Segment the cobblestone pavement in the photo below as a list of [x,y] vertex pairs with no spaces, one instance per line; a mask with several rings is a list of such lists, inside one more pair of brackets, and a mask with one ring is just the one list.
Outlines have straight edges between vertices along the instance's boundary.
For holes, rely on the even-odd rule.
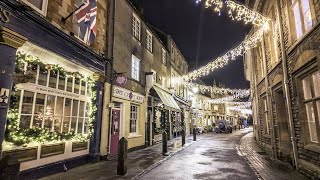
[[282,162],[274,160],[271,160],[268,155],[263,152],[257,145],[256,142],[253,137],[253,133],[249,133],[242,138],[241,139],[239,148],[241,153],[247,160],[249,164],[253,169],[259,179],[270,180],[302,180],[307,179],[293,170],[293,168],[288,164],[286,164]]
[[177,179],[181,180],[202,179],[218,179],[235,180],[244,179],[246,180],[257,179],[257,177],[246,161],[245,157],[241,156],[237,148],[241,138],[246,134],[252,132],[252,128],[234,132],[231,134],[217,134],[213,133],[206,136],[200,141],[187,147],[151,171],[139,177],[139,179],[148,180],[164,180]]
[[[118,176],[116,171],[117,167],[117,161],[113,160],[105,161],[94,164],[89,164],[76,168],[68,170],[67,172],[61,173],[44,178],[43,180],[91,180],[106,180],[127,179],[131,179],[155,167],[167,159],[171,158],[171,157],[184,148],[195,142],[192,141],[193,137],[189,135],[186,139],[186,143],[184,147],[179,147],[179,142],[181,146],[181,138],[176,138],[168,142],[168,151],[169,156],[162,156],[162,144],[160,144],[130,153],[128,155],[128,169],[126,176]],[[197,135],[197,142],[207,135]],[[176,143],[178,146],[175,146]]]

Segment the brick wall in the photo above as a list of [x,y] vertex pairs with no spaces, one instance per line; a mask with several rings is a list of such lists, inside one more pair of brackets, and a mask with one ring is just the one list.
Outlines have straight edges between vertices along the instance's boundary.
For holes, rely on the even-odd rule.
[[[55,26],[63,31],[67,34],[69,34],[74,31],[73,30],[73,16],[67,19],[65,23],[61,21],[62,17],[66,17],[75,10],[74,1],[75,0],[70,0],[66,1],[62,0],[48,0],[48,6],[47,17],[44,17],[49,21]],[[95,40],[93,44],[90,45],[91,50],[92,49],[99,54],[104,54],[106,51],[106,44],[107,12],[107,1],[105,0],[98,0],[97,5],[97,35]]]

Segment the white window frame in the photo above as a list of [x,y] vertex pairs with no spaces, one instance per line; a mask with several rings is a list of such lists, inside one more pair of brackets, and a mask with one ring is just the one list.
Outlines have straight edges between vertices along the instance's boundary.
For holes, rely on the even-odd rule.
[[156,83],[157,81],[157,72],[155,70],[151,69],[151,71],[153,74],[153,82]]
[[38,7],[37,7],[31,3],[27,0],[22,0],[22,2],[23,2],[39,13],[44,16],[48,15],[47,14],[48,0],[41,0],[43,1],[42,4],[42,9],[38,9]]
[[[294,19],[294,24],[296,32],[296,39],[300,39],[307,31],[311,29],[314,24],[311,9],[311,4],[310,0],[292,0],[292,5],[291,7]],[[309,6],[307,11],[303,12],[304,8],[302,6],[302,1],[303,1],[307,2]],[[310,27],[308,27],[307,18],[306,20],[307,16],[306,15],[310,16],[311,23]]]
[[270,135],[270,120],[268,116],[268,108],[266,96],[263,100],[263,110],[264,110],[263,114],[265,121],[265,127],[266,125],[265,130],[266,130],[265,134]]
[[132,35],[137,39],[140,41],[141,33],[141,21],[139,17],[135,14],[133,12],[132,25]]
[[[86,108],[88,103],[91,103],[90,97],[90,93],[88,91],[88,84],[84,85],[85,91],[84,95],[81,94],[82,88],[82,80],[80,80],[79,87],[79,93],[74,93],[75,82],[74,77],[70,77],[73,79],[73,83],[71,92],[67,91],[68,78],[66,76],[65,80],[64,90],[60,89],[59,88],[60,72],[57,73],[56,83],[56,87],[49,87],[50,74],[50,70],[47,71],[47,78],[46,85],[42,85],[38,84],[39,82],[40,67],[38,64],[36,72],[36,78],[35,83],[27,83],[16,88],[21,91],[20,95],[19,110],[18,108],[19,126],[20,124],[21,116],[30,116],[31,118],[29,128],[35,127],[33,125],[34,116],[38,114],[35,113],[36,105],[36,99],[38,94],[42,94],[46,96],[44,98],[43,113],[42,122],[39,128],[44,128],[45,118],[52,117],[46,114],[46,109],[48,98],[48,96],[54,96],[53,119],[51,123],[51,127],[50,130],[54,130],[61,133],[63,132],[64,119],[70,118],[68,124],[68,129],[67,133],[71,132],[71,124],[72,118],[77,118],[76,125],[74,131],[77,134],[84,134],[84,132],[86,121],[89,121],[90,112],[87,112],[88,116],[86,116]],[[22,106],[24,105],[23,100],[25,91],[33,93],[32,108],[31,113],[25,114],[27,113],[22,113]],[[32,86],[40,87],[44,87],[48,89],[64,91],[68,94],[72,94],[75,96],[71,98],[68,96],[57,94],[44,93],[43,91],[36,90],[32,90],[26,85],[32,84]],[[65,111],[65,103],[66,99],[71,99],[70,110],[70,115],[66,116],[64,115]],[[63,105],[62,108],[62,114],[58,115],[56,114],[58,98],[62,98]],[[77,116],[73,116],[73,101],[78,101]],[[58,130],[55,130],[55,121],[56,117],[61,118],[60,126]],[[84,108],[83,112],[84,112],[83,116],[79,117],[80,107],[80,102],[84,102]],[[80,117],[82,120],[82,127],[78,127]],[[28,71],[26,63],[23,70]],[[77,133],[79,128],[81,128],[81,133]],[[88,130],[88,126],[86,129]],[[73,98],[78,97],[80,98]]]
[[167,53],[165,49],[163,47],[162,49],[162,53],[161,60],[162,58],[162,62],[165,66],[167,63]]
[[147,32],[146,35],[146,44],[147,50],[149,50],[152,54],[153,50],[153,37],[152,33],[148,30],[145,32]]
[[131,76],[134,80],[139,81],[140,79],[140,59],[133,55],[132,56],[132,61],[131,65],[132,63],[131,70]]
[[[140,107],[138,105],[134,104],[130,104],[130,115],[129,120],[130,118],[129,123],[130,123],[129,126],[129,136],[136,135],[138,135],[139,130],[138,126],[139,128],[139,113]],[[135,121],[135,132],[133,132],[131,128],[133,127],[131,127],[132,125],[132,121]],[[132,111],[132,107],[135,107],[136,111]]]

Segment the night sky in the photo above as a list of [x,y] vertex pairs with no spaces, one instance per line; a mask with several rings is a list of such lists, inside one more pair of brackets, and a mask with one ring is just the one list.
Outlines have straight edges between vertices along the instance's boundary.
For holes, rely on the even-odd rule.
[[[190,65],[196,61],[197,51],[198,37],[200,37],[199,61],[198,67],[205,65],[214,59],[223,54],[236,45],[243,41],[246,34],[252,26],[246,25],[242,22],[237,22],[228,17],[226,9],[222,11],[220,16],[211,9],[204,9],[201,5],[197,5],[194,0],[144,0],[142,4],[144,8],[144,16],[147,21],[172,36]],[[222,69],[216,70],[206,77],[201,79],[208,85],[212,85],[214,79],[218,82],[222,82],[227,88],[249,88],[249,82],[245,80],[243,66],[243,57],[240,57],[236,60],[231,62]],[[202,24],[200,30],[200,35],[198,35],[199,29],[199,24]],[[202,9],[203,9],[202,18],[200,18]],[[141,3],[143,1],[139,0],[137,1]]]

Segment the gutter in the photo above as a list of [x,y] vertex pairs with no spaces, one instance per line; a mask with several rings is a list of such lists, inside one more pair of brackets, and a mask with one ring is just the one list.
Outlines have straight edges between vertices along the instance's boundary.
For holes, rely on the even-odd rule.
[[284,35],[283,29],[281,25],[282,19],[280,13],[280,0],[278,0],[276,1],[276,5],[277,13],[276,11],[278,22],[279,20],[278,24],[280,33],[280,41],[282,50],[281,52],[282,64],[284,83],[285,95],[289,121],[290,132],[293,151],[294,164],[297,170],[299,170],[298,163],[298,152],[295,134],[294,125],[293,114],[291,108],[292,110],[292,105],[290,101],[291,99],[290,94],[288,77],[287,62],[286,52],[284,43],[283,39]]

